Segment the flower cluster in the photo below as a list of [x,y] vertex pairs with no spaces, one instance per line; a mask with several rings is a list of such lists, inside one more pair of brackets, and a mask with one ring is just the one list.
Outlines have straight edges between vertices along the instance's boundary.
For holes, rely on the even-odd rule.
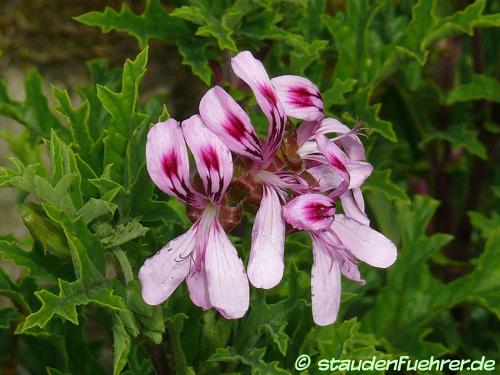
[[[372,171],[372,166],[366,162],[364,148],[358,136],[358,128],[352,130],[333,118],[324,118],[323,103],[318,88],[306,78],[288,75],[270,79],[261,62],[245,50],[231,60],[234,73],[249,86],[269,124],[267,136],[263,141],[257,134],[247,113],[222,87],[214,86],[204,95],[199,106],[199,114],[181,122],[171,119],[157,124],[149,131],[146,148],[147,167],[152,180],[162,191],[184,202],[193,221],[192,227],[184,234],[172,240],[155,255],[145,261],[139,272],[143,298],[149,304],[156,305],[166,300],[182,281],[186,280],[192,302],[203,309],[215,308],[226,318],[241,318],[249,307],[249,283],[258,288],[271,289],[282,280],[284,268],[285,235],[287,230],[306,230],[312,238],[313,263],[311,277],[313,319],[317,325],[331,324],[336,320],[341,294],[341,275],[363,284],[357,265],[359,260],[384,269],[396,260],[396,249],[393,243],[380,233],[370,228],[360,187]],[[240,219],[243,202],[259,206],[254,222],[249,260],[246,269],[226,233]],[[198,172],[191,179],[188,148],[191,152]],[[336,200],[341,202],[343,214],[336,213]],[[302,121],[298,127],[291,122],[289,117]],[[237,156],[234,166],[232,152]]]

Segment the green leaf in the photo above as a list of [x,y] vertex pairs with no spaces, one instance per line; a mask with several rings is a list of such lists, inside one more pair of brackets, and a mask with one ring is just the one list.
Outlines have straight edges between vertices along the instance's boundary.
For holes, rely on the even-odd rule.
[[458,85],[453,90],[448,93],[446,101],[448,105],[458,102],[461,102],[473,100],[483,100],[500,103],[500,84],[496,79],[483,75],[473,75],[470,83]]
[[233,31],[221,23],[221,21],[214,16],[207,4],[202,1],[193,0],[190,6],[183,6],[172,11],[171,16],[180,18],[192,23],[199,25],[196,34],[197,35],[205,37],[212,37],[216,39],[221,50],[228,49],[231,51],[236,51],[237,49],[235,44],[231,36]]
[[51,129],[57,129],[62,135],[67,136],[68,131],[53,114],[50,110],[44,93],[42,87],[42,79],[37,71],[32,70],[28,75],[25,81],[25,92],[26,98],[24,102],[15,101],[9,97],[5,83],[6,82],[0,81],[0,114],[4,115],[13,119],[24,125],[31,132],[31,139],[33,142],[38,138],[47,137]]
[[352,117],[352,115],[361,118],[368,129],[377,132],[387,139],[393,142],[397,142],[397,136],[394,130],[391,122],[384,120],[379,117],[379,113],[383,104],[379,103],[372,105],[370,103],[370,97],[371,93],[369,88],[358,90],[352,100],[350,113],[343,113],[342,117],[353,124],[355,121]]
[[[49,219],[41,206],[30,202],[23,205],[19,212],[24,224],[29,231],[33,239],[40,242],[45,252],[49,254],[55,255],[61,258],[69,258],[70,252],[65,236],[61,229]],[[38,259],[37,262],[43,263],[41,259]]]
[[157,39],[169,43],[175,44],[183,58],[183,63],[191,66],[193,73],[201,78],[206,84],[210,83],[212,73],[208,65],[208,60],[205,55],[205,51],[208,42],[201,38],[194,36],[190,28],[181,19],[168,15],[159,0],[148,0],[145,11],[142,15],[135,15],[125,3],[119,12],[107,7],[103,12],[90,12],[77,17],[76,20],[90,26],[97,26],[101,28],[103,32],[108,32],[112,30],[116,30],[125,32],[134,37],[139,41],[141,47],[145,47],[150,39]]
[[263,359],[267,348],[252,348],[245,352],[245,354],[241,355],[232,347],[227,347],[225,348],[217,348],[216,353],[211,356],[207,361],[222,362],[228,362],[232,363],[241,361],[244,364],[251,367],[251,373],[257,375],[289,375],[289,372],[279,367],[279,363],[276,361],[266,363]]
[[146,115],[136,112],[139,84],[146,70],[148,51],[146,47],[137,57],[134,61],[127,60],[124,67],[122,78],[122,86],[120,92],[114,92],[108,88],[103,86],[98,86],[98,90],[97,94],[103,106],[113,119],[112,123],[107,130],[104,140],[104,154],[103,167],[113,163],[113,167],[111,172],[114,181],[120,181],[119,176],[123,175],[124,161],[128,140],[131,136],[136,128],[145,122],[148,118]]
[[428,143],[434,140],[439,139],[449,142],[455,148],[463,148],[473,155],[485,160],[487,159],[487,151],[485,147],[477,138],[478,133],[474,130],[467,129],[466,124],[456,125],[449,128],[444,131],[439,131],[431,133],[427,133],[420,144],[422,148]]
[[51,319],[56,315],[75,324],[78,324],[78,316],[76,307],[90,303],[94,303],[113,310],[120,310],[124,309],[124,304],[121,298],[113,294],[113,290],[96,284],[93,288],[86,288],[81,281],[77,281],[70,283],[64,280],[58,279],[59,291],[58,295],[53,294],[47,290],[43,289],[35,293],[36,297],[40,300],[41,306],[39,310],[29,315],[20,328],[21,333],[35,327],[44,328]]
[[94,168],[98,168],[98,154],[95,143],[90,134],[89,127],[90,106],[87,99],[84,100],[80,107],[77,108],[73,107],[67,91],[52,85],[52,93],[57,103],[55,109],[62,115],[67,118],[69,127],[71,131],[73,144],[77,145],[80,156]]
[[500,226],[500,215],[496,212],[492,212],[491,217],[489,218],[482,214],[478,212],[469,212],[468,214],[471,221],[472,225],[480,230],[483,238],[488,239]]
[[81,207],[78,213],[85,224],[88,224],[97,218],[106,215],[113,215],[116,210],[118,206],[117,205],[106,200],[91,198]]
[[0,309],[0,329],[9,329],[12,321],[17,321],[21,319],[21,315],[17,312],[17,310],[11,307],[6,307],[8,308],[4,308]]
[[44,204],[43,207],[48,216],[53,222],[58,224],[64,232],[69,246],[76,277],[82,281],[84,285],[91,285],[103,281],[104,267],[104,250],[100,242],[88,229],[81,219],[72,219],[63,211],[52,205]]
[[114,233],[107,237],[101,239],[101,241],[105,246],[107,248],[111,248],[118,247],[128,242],[145,235],[149,228],[145,227],[140,223],[138,219],[134,219],[124,224],[120,223],[114,229]]
[[126,287],[127,289],[127,306],[133,311],[135,316],[141,324],[141,332],[155,343],[160,344],[162,341],[165,330],[165,325],[163,312],[160,306],[151,306],[146,304],[143,299],[140,290],[140,285],[138,281],[134,280],[127,283]]
[[494,232],[490,232],[483,252],[476,262],[476,266],[471,274],[452,282],[449,287],[454,293],[455,300],[464,300],[479,303],[494,313],[499,320],[500,318],[500,296],[498,292],[500,285],[500,230],[498,226]]
[[391,180],[391,170],[375,170],[366,181],[363,185],[363,190],[367,190],[376,191],[382,193],[389,200],[400,201],[406,203],[410,203],[410,200],[405,191]]
[[192,368],[188,366],[185,356],[184,351],[181,344],[181,339],[180,339],[184,325],[184,321],[188,318],[185,314],[180,313],[173,316],[167,318],[165,322],[167,329],[169,335],[172,343],[173,355],[175,359],[175,368],[177,374],[181,374],[194,375],[195,373]]
[[361,332],[361,325],[356,318],[351,319],[324,327],[315,327],[308,333],[300,350],[303,353],[311,353],[316,351],[320,354],[319,358],[329,357],[328,358],[357,360],[364,359],[370,359],[375,356],[378,359],[388,359],[391,355],[384,354],[376,348],[381,345],[381,342],[374,334]]
[[57,265],[60,261],[56,258],[41,254],[35,248],[29,252],[22,249],[17,243],[14,238],[9,236],[10,237],[0,237],[0,258],[2,259],[11,261],[18,266],[25,268],[27,274],[38,277],[41,277],[45,279],[55,281],[56,277],[59,273]]
[[322,96],[323,98],[325,108],[331,108],[333,104],[339,105],[347,103],[345,96],[348,93],[352,91],[357,81],[354,79],[345,79],[345,80],[336,78],[330,88],[323,92]]
[[130,337],[126,331],[123,323],[121,319],[116,315],[113,318],[113,329],[112,327],[113,335],[113,374],[116,375],[120,374],[126,365],[128,356],[130,352],[131,346],[131,342]]

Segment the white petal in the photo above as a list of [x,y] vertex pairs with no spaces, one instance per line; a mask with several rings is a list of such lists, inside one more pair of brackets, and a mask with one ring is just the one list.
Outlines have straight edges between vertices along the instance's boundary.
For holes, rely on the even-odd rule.
[[142,295],[145,302],[151,305],[157,305],[165,301],[188,275],[190,268],[190,263],[189,254],[194,250],[195,244],[196,227],[194,224],[188,232],[172,240],[152,257],[147,259],[139,271],[138,277],[142,287]]
[[355,220],[342,215],[337,214],[331,228],[335,233],[343,244],[355,257],[364,262],[375,267],[386,268],[392,265],[395,261],[397,257],[397,250],[395,245],[387,237],[365,225]]
[[337,317],[341,296],[341,275],[338,263],[332,258],[322,241],[313,237],[313,253],[314,261],[311,272],[311,287],[313,320],[317,325],[324,326],[334,323]]
[[258,211],[255,220],[252,233],[252,242],[249,262],[248,265],[248,277],[250,281],[255,287],[267,289],[274,287],[282,280],[284,265],[283,255],[284,257],[285,224],[282,215],[282,207],[277,192],[271,186],[263,185],[263,197]]
[[249,288],[248,279],[244,269],[243,263],[239,257],[235,248],[232,244],[217,219],[209,232],[205,257],[205,265],[209,296],[211,304],[227,319],[241,318],[247,310],[249,305]]
[[204,264],[199,271],[189,275],[186,279],[186,281],[189,291],[190,297],[193,303],[204,310],[212,307],[209,297],[208,290],[208,286],[206,278],[206,274]]

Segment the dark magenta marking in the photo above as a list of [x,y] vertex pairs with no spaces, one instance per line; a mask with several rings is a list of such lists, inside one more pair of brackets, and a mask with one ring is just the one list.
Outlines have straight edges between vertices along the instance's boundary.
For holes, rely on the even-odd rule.
[[276,95],[274,91],[270,86],[264,85],[259,87],[259,89],[261,93],[272,106],[276,106],[277,102],[277,100]]
[[227,118],[228,122],[224,127],[231,137],[232,137],[239,141],[245,137],[245,133],[247,132],[243,123],[235,114],[231,113],[229,113]]
[[177,155],[175,151],[171,150],[170,152],[164,155],[162,162],[162,167],[164,172],[167,176],[168,178],[172,178],[172,176],[177,175],[178,175],[178,160]]
[[306,209],[308,217],[309,220],[318,221],[322,221],[326,218],[332,217],[334,215],[333,214],[332,210],[333,206],[326,206],[320,203],[311,203]]
[[203,162],[208,169],[219,171],[220,165],[218,156],[214,148],[210,146],[208,146],[201,150],[201,155]]
[[336,168],[346,173],[347,173],[347,170],[345,166],[335,155],[331,155],[330,160],[331,164]]

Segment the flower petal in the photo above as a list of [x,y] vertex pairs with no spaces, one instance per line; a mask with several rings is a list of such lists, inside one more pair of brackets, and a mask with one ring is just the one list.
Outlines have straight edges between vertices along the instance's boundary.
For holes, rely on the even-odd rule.
[[205,257],[205,266],[210,302],[226,319],[241,318],[247,310],[249,305],[249,286],[247,276],[244,269],[243,263],[239,257],[235,248],[232,244],[221,226],[220,222],[217,219],[209,232]]
[[187,143],[193,154],[201,180],[204,186],[205,194],[215,202],[219,202],[222,198],[231,180],[233,172],[233,164],[231,154],[229,150],[211,131],[207,129],[198,115],[195,115],[182,123],[182,130]]
[[327,196],[320,194],[311,193],[299,195],[289,202],[283,207],[283,216],[287,222],[296,229],[301,230],[315,231],[322,230],[329,228],[334,220],[335,210],[335,204],[333,200]]
[[[355,198],[357,197],[352,194],[355,192],[355,194],[361,194],[361,190],[358,188],[353,190],[349,190],[343,193],[340,198],[342,204],[342,208],[346,216],[354,219],[362,224],[369,225],[370,221],[364,211],[364,200],[361,205],[357,202],[360,200]],[[361,197],[362,200],[362,194]]]
[[[366,159],[364,147],[359,137],[355,134],[349,134],[334,141],[339,144],[346,152],[350,160],[364,160]],[[321,123],[321,125],[317,131],[317,134],[323,134],[336,133],[340,135],[346,134],[353,131],[350,128],[343,124],[339,121],[333,118],[325,118]]]
[[157,305],[165,301],[188,275],[190,268],[190,260],[188,258],[194,249],[196,244],[196,223],[184,234],[172,240],[152,257],[147,259],[139,271],[138,275],[142,288],[142,295],[145,302],[151,305]]
[[371,174],[373,170],[373,168],[371,164],[367,162],[357,161],[348,161],[346,165],[349,173],[350,178],[350,182],[349,189],[359,188]]
[[244,51],[232,58],[231,63],[234,73],[241,79],[251,88],[261,109],[266,116],[269,122],[268,136],[263,146],[264,159],[267,161],[273,157],[282,140],[286,122],[286,115],[281,103],[268,75],[263,65],[259,60],[255,59],[249,51]]
[[347,190],[350,184],[350,176],[347,167],[347,161],[344,154],[336,144],[332,142],[325,136],[320,134],[316,136],[316,141],[319,150],[323,155],[329,163],[336,171],[342,177],[343,181],[330,195],[333,197],[339,196]]
[[181,130],[177,121],[169,118],[166,122],[158,123],[150,129],[147,137],[146,152],[147,169],[150,176],[153,181],[161,190],[186,202],[193,204],[199,200],[199,196],[192,188],[189,179],[189,162],[185,142]]
[[271,81],[284,108],[286,115],[307,121],[312,121],[324,118],[322,98],[318,89],[310,80],[303,77],[292,75],[284,75],[272,79]]
[[199,307],[205,310],[211,308],[212,304],[210,302],[208,291],[208,286],[206,276],[206,271],[203,265],[199,271],[191,274],[186,278],[186,281],[191,299],[194,304]]
[[284,255],[285,225],[282,215],[282,209],[278,194],[275,189],[263,184],[263,197],[258,211],[255,220],[252,233],[252,242],[249,262],[247,267],[249,280],[255,287],[267,289],[274,287],[281,281],[283,275],[284,263],[283,257]]
[[262,160],[261,142],[256,134],[249,117],[246,113],[239,105],[225,90],[218,86],[216,86],[206,92],[201,100],[199,108],[200,116],[207,127],[222,140],[229,149],[239,154],[254,160]]
[[306,141],[310,139],[313,140],[315,135],[317,131],[321,125],[321,123],[317,121],[309,121],[301,123],[297,129],[297,143],[299,147],[303,145]]
[[336,170],[329,165],[319,165],[307,169],[307,172],[313,176],[318,183],[318,185],[314,188],[318,191],[324,192],[330,190],[337,188],[343,181],[342,177],[336,171]]
[[313,256],[314,260],[311,272],[311,285],[312,307],[313,319],[315,323],[321,326],[325,326],[334,323],[337,317],[340,303],[341,293],[341,275],[338,263],[332,257],[326,248],[325,244],[315,236],[312,236],[313,242]]
[[390,266],[395,262],[397,255],[397,250],[395,246],[387,237],[365,225],[355,220],[342,215],[336,215],[335,219],[331,227],[345,247],[358,259],[372,266],[382,268],[386,268]]

